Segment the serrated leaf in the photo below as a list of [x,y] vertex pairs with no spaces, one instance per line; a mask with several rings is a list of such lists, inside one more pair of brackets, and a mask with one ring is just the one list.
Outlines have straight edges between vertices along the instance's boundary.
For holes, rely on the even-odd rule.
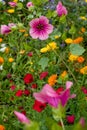
[[48,65],[49,59],[46,57],[42,57],[38,63],[40,65],[41,65],[42,70],[44,70]]
[[81,46],[78,44],[71,44],[70,47],[70,53],[74,55],[80,56],[81,55],[85,52],[85,49]]

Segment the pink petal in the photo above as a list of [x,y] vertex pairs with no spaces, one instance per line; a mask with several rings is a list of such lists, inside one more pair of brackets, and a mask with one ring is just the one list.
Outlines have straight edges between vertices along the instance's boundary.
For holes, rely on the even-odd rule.
[[85,121],[84,117],[81,117],[79,122],[82,126],[83,128],[85,125]]
[[39,38],[40,40],[44,40],[48,39],[48,35],[47,32],[46,32],[42,30],[39,34]]
[[39,36],[38,32],[34,29],[32,27],[29,32],[30,36],[34,39],[37,39]]
[[58,95],[54,89],[48,84],[46,84],[45,86],[44,84],[42,91],[40,92],[46,95],[52,97],[58,97]]
[[30,26],[31,27],[35,27],[39,22],[39,18],[37,18],[33,19],[32,22],[31,20],[29,24]]
[[69,81],[67,81],[66,84],[66,89],[70,89],[73,84],[73,82]]
[[39,22],[43,24],[48,24],[49,22],[49,21],[45,16],[41,16],[39,19]]
[[76,94],[73,94],[69,97],[72,99],[76,97]]
[[50,24],[49,23],[46,27],[46,32],[49,34],[53,32],[53,26]]
[[70,91],[71,90],[67,89],[60,95],[61,102],[64,107],[66,105],[68,100],[69,100],[70,96]]
[[44,95],[41,94],[41,92],[39,93],[33,93],[33,96],[34,98],[42,103],[46,103],[47,101]]
[[30,122],[30,120],[23,114],[19,112],[15,111],[14,112],[14,113],[18,119],[21,123],[29,124]]

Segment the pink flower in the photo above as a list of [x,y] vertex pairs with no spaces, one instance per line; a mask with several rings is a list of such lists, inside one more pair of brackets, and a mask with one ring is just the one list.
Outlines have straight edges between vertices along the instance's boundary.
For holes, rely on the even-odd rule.
[[66,82],[69,82],[65,84],[68,85],[66,87],[66,91],[65,89],[62,93],[61,91],[61,94],[59,94],[50,86],[48,84],[44,85],[44,86],[41,91],[41,92],[34,93],[33,95],[35,98],[37,100],[43,103],[47,103],[54,107],[58,107],[58,106],[61,101],[62,106],[65,106],[66,105],[68,100],[71,98],[70,91],[70,86],[71,88],[70,83],[72,86],[72,82],[68,81]]
[[66,7],[62,5],[63,4],[59,1],[57,6],[56,9],[58,16],[67,15],[68,12],[67,11]]
[[12,23],[10,23],[7,25],[11,28],[17,27],[16,26],[16,24]]
[[85,121],[84,117],[81,117],[79,122],[82,127],[86,126],[85,125]]
[[11,32],[11,30],[9,26],[5,25],[1,25],[0,33],[3,34],[7,34]]
[[49,25],[49,20],[44,16],[39,17],[41,18],[36,18],[34,19],[29,23],[30,27],[31,27],[29,32],[31,37],[34,39],[40,38],[38,39],[42,40],[46,40],[49,36],[50,32],[51,34],[53,30],[53,27],[50,23]]
[[18,119],[21,123],[29,124],[30,122],[30,120],[23,114],[19,112],[15,111],[14,112],[14,113]]
[[12,7],[14,7],[18,4],[15,2],[8,2],[8,4]]
[[32,2],[28,2],[26,5],[27,9],[28,8],[33,6],[33,3]]

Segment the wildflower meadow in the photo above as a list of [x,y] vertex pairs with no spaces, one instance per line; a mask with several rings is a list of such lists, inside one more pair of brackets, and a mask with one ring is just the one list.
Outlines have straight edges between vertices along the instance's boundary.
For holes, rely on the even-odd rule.
[[11,0],[0,0],[0,130],[87,130],[87,0]]

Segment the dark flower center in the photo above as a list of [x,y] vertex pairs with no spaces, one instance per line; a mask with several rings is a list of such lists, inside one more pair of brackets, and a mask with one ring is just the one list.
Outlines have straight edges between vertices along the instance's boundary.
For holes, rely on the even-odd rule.
[[44,25],[40,24],[38,24],[36,28],[39,30],[43,30],[44,29]]

